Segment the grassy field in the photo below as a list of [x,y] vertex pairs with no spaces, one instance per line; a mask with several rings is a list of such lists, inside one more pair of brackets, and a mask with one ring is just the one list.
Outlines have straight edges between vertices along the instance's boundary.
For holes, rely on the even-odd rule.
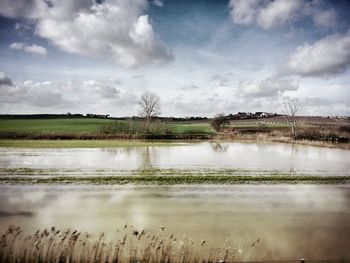
[[[120,120],[116,121],[112,119],[84,118],[60,118],[58,119],[0,119],[0,137],[11,135],[26,135],[55,134],[60,134],[64,135],[71,134],[75,135],[84,134],[98,134],[103,133],[103,128],[117,122],[122,123],[127,121]],[[171,134],[209,134],[213,133],[209,123],[190,123],[192,122],[173,123],[165,123],[167,132]]]
[[[215,132],[210,124],[210,120],[165,122],[155,122],[150,126],[153,128],[146,133],[143,122],[130,120],[120,120],[97,118],[80,118],[14,119],[0,119],[0,139],[27,139],[27,141],[20,142],[8,141],[0,141],[0,147],[73,147],[102,147],[125,146],[118,142],[111,142],[107,140],[121,140],[150,139],[154,140],[203,139],[218,139],[253,140],[290,141],[297,142],[302,140],[315,141],[340,142],[348,142],[350,137],[350,121],[346,119],[336,119],[321,117],[302,117],[298,118],[298,136],[292,139],[289,126],[284,117],[276,117],[274,118],[238,120],[230,121],[230,124],[220,132]],[[60,142],[44,142],[39,140],[60,140]],[[140,143],[133,142],[125,145],[140,145]],[[340,131],[339,127],[346,128],[345,131]],[[80,142],[76,140],[85,140],[85,142]],[[86,143],[87,139],[92,142]],[[32,139],[39,141],[28,141]],[[91,140],[101,140],[101,142],[95,141]],[[69,143],[67,140],[73,140]]]
[[156,146],[169,146],[184,145],[181,143],[169,141],[153,141],[131,140],[0,140],[0,147],[10,147],[33,148],[95,148],[118,147],[133,147]]
[[210,123],[205,123],[202,122],[198,123],[171,123],[168,125],[170,129],[170,132],[176,134],[203,134],[212,133],[214,132],[210,125]]
[[0,119],[0,134],[22,134],[45,133],[60,133],[64,134],[71,133],[69,134],[90,133],[97,133],[100,127],[104,125],[109,124],[114,122],[114,120],[107,119],[87,118],[74,118],[70,119],[68,118],[66,119],[16,119],[12,120],[4,119]]
[[[0,119],[0,134],[11,133],[70,133],[74,134],[85,133],[98,133],[103,126],[106,125],[118,122],[126,122],[128,121],[110,119],[96,118],[61,118],[53,119],[47,118],[49,119]],[[288,128],[289,126],[285,119],[282,117],[277,117],[273,118],[238,120],[230,121],[230,127],[238,128],[261,128],[262,126],[266,128]],[[193,121],[171,122],[166,122],[167,127],[171,133],[212,133],[213,131],[210,125],[210,120],[206,121]],[[298,127],[322,127],[326,125],[339,126],[349,125],[350,123],[348,120],[339,120],[317,117],[301,117],[297,119]]]

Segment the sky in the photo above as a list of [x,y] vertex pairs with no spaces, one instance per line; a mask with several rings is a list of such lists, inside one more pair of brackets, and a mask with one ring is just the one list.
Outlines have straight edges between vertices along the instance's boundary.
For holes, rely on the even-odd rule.
[[253,112],[257,111],[282,112],[284,103],[290,99],[298,99],[301,107],[297,115],[350,116],[350,1],[338,0],[159,0],[0,0],[0,114],[70,113],[82,113],[109,114],[113,116],[133,116],[139,113],[138,101],[143,93],[150,92],[158,94],[161,100],[161,116],[213,116],[219,113]]

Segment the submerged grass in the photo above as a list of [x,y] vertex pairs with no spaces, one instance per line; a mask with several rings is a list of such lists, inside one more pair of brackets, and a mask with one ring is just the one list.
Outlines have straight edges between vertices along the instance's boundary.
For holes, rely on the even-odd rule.
[[[140,230],[133,228],[135,227],[125,225],[122,229],[117,230],[117,235],[111,240],[107,239],[103,233],[96,237],[88,233],[82,233],[77,230],[58,230],[54,227],[48,230],[38,231],[34,234],[29,236],[23,237],[22,231],[19,227],[9,226],[8,230],[3,234],[0,240],[0,261],[8,263],[27,262],[27,263],[46,262],[87,262],[91,263],[104,262],[152,262],[156,263],[160,262],[175,263],[179,262],[183,263],[190,262],[225,262],[242,261],[247,259],[251,250],[260,242],[259,238],[255,241],[238,248],[231,247],[227,240],[221,247],[215,248],[208,248],[204,239],[198,245],[190,238],[186,236],[179,239],[172,234],[167,233],[164,227],[160,227],[158,232],[150,232],[144,229]],[[205,253],[197,253],[198,250]]]
[[[104,140],[94,139],[83,140],[77,139],[73,140],[69,139],[51,140],[42,139],[38,140],[32,140],[0,139],[0,147],[36,148],[98,148],[121,147],[136,147],[159,146],[174,146],[185,145],[189,143],[194,143],[204,141],[202,140],[187,139],[179,140],[171,140],[170,139],[160,140],[124,139],[108,139]],[[211,142],[247,141],[252,142],[271,142],[288,143],[292,144],[333,148],[350,149],[350,143],[338,143],[322,141],[298,140],[293,140],[292,138],[285,136],[262,134],[247,134],[241,135],[237,134],[233,135],[226,134],[222,134],[216,136]]]
[[101,184],[113,184],[117,185],[130,184],[145,184],[164,185],[187,184],[300,184],[341,184],[350,183],[350,175],[347,173],[336,173],[330,174],[325,171],[317,171],[311,172],[307,171],[283,170],[269,170],[229,169],[173,169],[148,168],[133,170],[107,169],[84,169],[32,168],[21,167],[17,168],[0,168],[0,184]]
[[115,185],[132,184],[137,184],[148,185],[146,184],[163,185],[190,184],[262,184],[343,184],[350,183],[350,176],[320,176],[308,175],[304,176],[292,175],[260,175],[256,176],[238,175],[233,176],[231,175],[157,175],[145,174],[147,175],[131,176],[66,176],[50,176],[46,177],[34,176],[10,176],[0,177],[0,184],[111,184]]

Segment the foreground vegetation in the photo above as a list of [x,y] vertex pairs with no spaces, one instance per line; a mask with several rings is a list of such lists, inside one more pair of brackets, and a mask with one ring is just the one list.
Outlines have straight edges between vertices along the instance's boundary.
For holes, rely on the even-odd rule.
[[150,232],[146,230],[139,230],[127,225],[117,231],[117,235],[111,240],[107,239],[103,233],[96,237],[88,233],[82,233],[77,230],[59,230],[54,227],[48,230],[38,231],[32,235],[23,237],[22,231],[19,227],[11,226],[8,229],[2,236],[0,242],[0,262],[12,263],[25,262],[29,263],[46,262],[88,262],[92,263],[103,262],[118,262],[122,263],[129,262],[149,262],[156,263],[165,262],[169,263],[206,262],[224,262],[243,261],[248,257],[250,252],[260,241],[260,239],[238,248],[231,247],[227,241],[221,247],[213,248],[208,247],[204,239],[199,244],[195,244],[192,239],[185,236],[180,240],[172,234],[166,233],[164,227],[160,227],[159,232]]

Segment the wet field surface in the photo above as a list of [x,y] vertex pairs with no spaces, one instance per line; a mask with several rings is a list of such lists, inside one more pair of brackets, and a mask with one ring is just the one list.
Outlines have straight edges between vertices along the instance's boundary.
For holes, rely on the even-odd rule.
[[[25,233],[31,234],[37,230],[54,226],[60,229],[72,228],[92,233],[104,232],[111,237],[126,224],[131,225],[137,229],[157,230],[164,226],[166,231],[180,238],[185,234],[193,239],[196,248],[201,253],[207,253],[206,248],[219,246],[228,243],[232,246],[249,251],[249,259],[281,260],[305,258],[312,259],[337,259],[350,257],[350,186],[346,185],[243,185],[227,186],[223,185],[173,186],[102,186],[78,185],[62,186],[58,185],[40,186],[1,185],[0,190],[0,230],[4,231],[10,223],[21,226]],[[251,243],[257,239],[261,240],[256,246],[250,247]],[[206,247],[198,245],[202,240],[206,240]]]
[[346,150],[321,147],[276,143],[251,143],[235,142],[213,143],[206,142],[202,143],[190,143],[179,146],[155,146],[133,147],[98,148],[48,149],[10,148],[0,148],[0,168],[18,168],[67,169],[105,169],[124,170],[147,169],[155,168],[166,169],[236,169],[259,170],[278,170],[311,173],[344,174],[349,174],[350,168],[350,151]]

